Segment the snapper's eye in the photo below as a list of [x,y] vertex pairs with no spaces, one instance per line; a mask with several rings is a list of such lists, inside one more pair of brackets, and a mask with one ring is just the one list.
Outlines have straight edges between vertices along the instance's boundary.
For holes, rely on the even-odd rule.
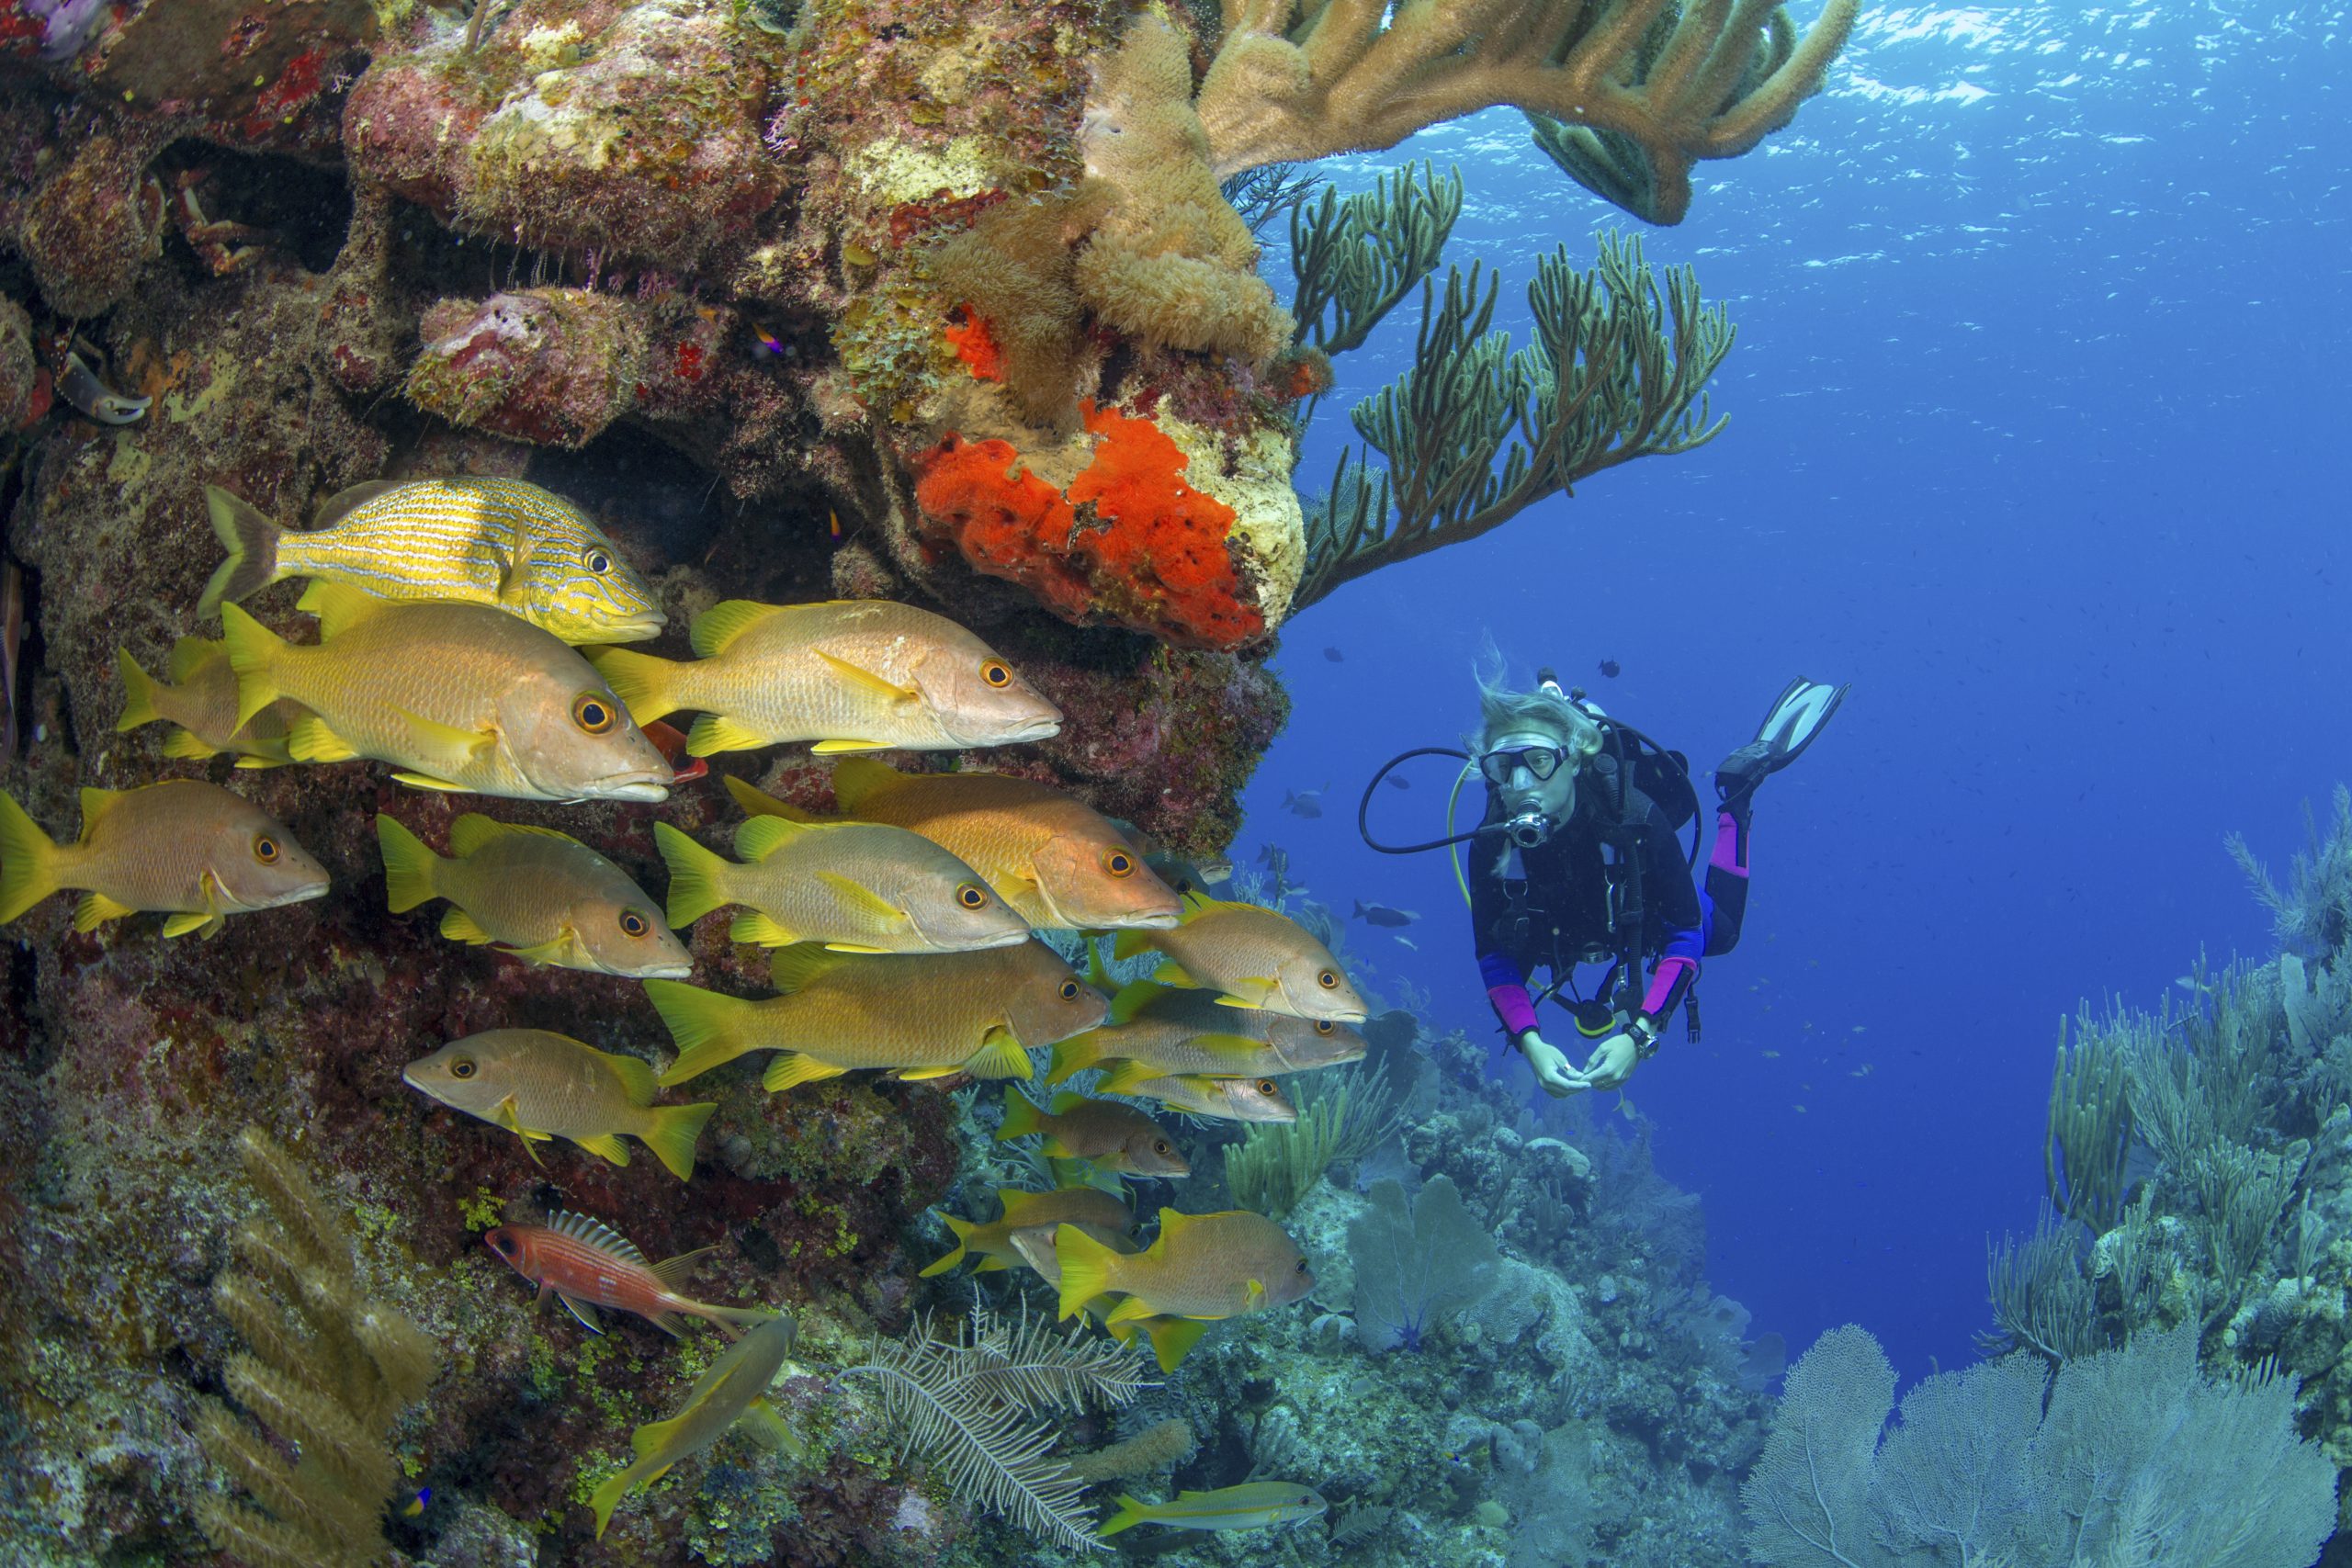
[[1136,867],[1136,862],[1133,854],[1125,849],[1114,846],[1105,850],[1102,857],[1102,867],[1112,877],[1123,879],[1132,875]]
[[579,694],[572,706],[572,716],[577,726],[590,735],[602,735],[612,729],[617,721],[617,711],[613,702],[601,693],[589,692]]
[[614,563],[611,555],[602,547],[592,547],[583,554],[583,563],[589,571],[597,575],[603,575],[610,571]]
[[1261,1079],[1257,1081],[1255,1088],[1260,1093],[1271,1097],[1277,1093],[1277,1086],[1270,1079]]
[[625,933],[632,938],[644,936],[651,928],[650,922],[645,915],[632,908],[621,910],[619,917],[619,925]]
[[[1295,1271],[1302,1274],[1306,1272],[1308,1269],[1308,1262],[1303,1256],[1296,1264]],[[1303,1504],[1308,1501],[1308,1499],[1301,1499]]]
[[1336,1025],[1329,1020],[1319,1020],[1315,1021],[1314,1027],[1318,1035],[1328,1036],[1333,1034],[1336,1031]]
[[1318,986],[1326,989],[1336,989],[1340,983],[1340,977],[1336,972],[1329,968],[1319,971],[1317,977]]
[[977,910],[986,906],[988,899],[987,892],[976,885],[967,883],[959,886],[956,895],[959,904],[967,909]]
[[1007,687],[1012,683],[1012,674],[1007,666],[1001,661],[991,660],[982,663],[981,671],[983,679],[989,687],[1001,689]]
[[1164,1139],[1154,1140],[1153,1148],[1154,1153],[1162,1156],[1167,1156],[1172,1153],[1171,1145]]
[[1059,987],[1059,996],[1065,1002],[1077,1000],[1080,991],[1080,983],[1073,979],[1066,979]]
[[257,834],[254,840],[253,852],[256,859],[265,865],[273,864],[278,861],[282,852],[278,842],[267,833]]
[[477,1066],[474,1060],[469,1058],[459,1058],[452,1062],[449,1069],[452,1077],[461,1080],[470,1079],[476,1075]]

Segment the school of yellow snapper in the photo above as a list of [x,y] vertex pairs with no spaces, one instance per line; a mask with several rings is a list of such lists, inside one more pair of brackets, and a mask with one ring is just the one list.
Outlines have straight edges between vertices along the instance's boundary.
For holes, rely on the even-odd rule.
[[[907,1080],[1031,1077],[1033,1050],[1051,1050],[1050,1084],[1096,1070],[1098,1092],[1153,1100],[1201,1118],[1291,1122],[1276,1077],[1360,1059],[1365,1005],[1324,944],[1279,912],[1170,888],[1122,827],[1052,787],[1001,774],[901,773],[861,751],[967,750],[1050,738],[1061,714],[979,638],[940,615],[893,601],[717,604],[693,623],[693,660],[665,660],[614,646],[659,635],[663,622],[649,587],[586,514],[536,485],[466,478],[357,485],[325,502],[310,530],[287,530],[220,489],[207,493],[225,557],[198,606],[223,618],[223,639],[182,638],[161,682],[122,654],[122,730],[168,721],[167,757],[235,756],[237,768],[377,761],[411,787],[536,801],[664,801],[676,775],[640,726],[690,709],[692,756],[802,741],[831,756],[841,818],[818,818],[729,777],[745,816],[725,857],[666,823],[654,828],[670,875],[666,905],[571,836],[468,813],[453,822],[444,855],[388,813],[375,819],[393,913],[441,901],[440,934],[532,963],[639,978],[680,1050],[667,1068],[524,1025],[447,1043],[403,1071],[421,1093],[537,1145],[560,1138],[621,1166],[635,1137],[684,1181],[714,1103],[656,1104],[657,1092],[757,1052],[769,1091],[867,1069]],[[1156,1240],[1138,1250],[1123,1183],[1189,1171],[1163,1126],[1136,1105],[1065,1089],[1045,1104],[1009,1089],[1001,1139],[1034,1137],[1063,1184],[1050,1192],[1003,1191],[999,1220],[948,1219],[958,1245],[923,1272],[1030,1267],[1058,1292],[1063,1317],[1091,1314],[1123,1339],[1143,1331],[1171,1370],[1213,1320],[1287,1305],[1313,1286],[1306,1259],[1280,1226],[1257,1213],[1160,1213]],[[77,931],[140,911],[165,913],[164,934],[215,933],[228,918],[325,895],[327,874],[278,822],[220,784],[175,778],[121,792],[84,790],[80,838],[60,844],[0,792],[0,924],[61,889],[81,890]],[[581,1215],[492,1233],[493,1250],[566,1305],[616,1304],[673,1329],[682,1309],[727,1328],[750,1318],[676,1294],[683,1259],[650,1266],[619,1234]],[[622,1495],[743,1421],[772,1427],[762,1394],[790,1348],[788,1318],[715,1364],[677,1418],[638,1429],[639,1462],[597,1495],[598,1534]],[[696,987],[677,930],[729,908],[733,940],[774,947],[771,998],[748,999]],[[1084,977],[1035,931],[1114,933],[1118,958],[1160,956],[1149,976],[1114,990],[1090,934]],[[235,601],[297,576],[318,640],[281,638]]]

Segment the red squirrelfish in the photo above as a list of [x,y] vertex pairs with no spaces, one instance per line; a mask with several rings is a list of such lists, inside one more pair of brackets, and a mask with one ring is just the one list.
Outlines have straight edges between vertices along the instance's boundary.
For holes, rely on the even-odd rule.
[[492,1229],[483,1238],[491,1249],[539,1288],[540,1303],[552,1295],[591,1331],[604,1332],[593,1309],[602,1307],[639,1314],[673,1337],[682,1337],[682,1316],[696,1316],[714,1324],[728,1339],[737,1338],[741,1328],[775,1315],[767,1311],[717,1306],[687,1298],[678,1289],[714,1247],[704,1247],[651,1265],[629,1240],[592,1217],[560,1211],[546,1226],[511,1225]]

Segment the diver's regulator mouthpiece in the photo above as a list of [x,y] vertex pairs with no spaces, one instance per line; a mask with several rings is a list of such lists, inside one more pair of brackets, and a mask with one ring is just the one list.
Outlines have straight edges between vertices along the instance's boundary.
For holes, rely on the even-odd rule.
[[1510,818],[1502,826],[1503,833],[1514,846],[1521,850],[1537,848],[1546,842],[1553,833],[1555,826],[1550,818],[1541,812],[1529,810]]

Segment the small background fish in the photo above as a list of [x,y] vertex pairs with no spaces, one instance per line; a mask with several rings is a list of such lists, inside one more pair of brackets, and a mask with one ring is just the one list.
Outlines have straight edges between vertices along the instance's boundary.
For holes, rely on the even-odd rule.
[[107,920],[139,911],[167,912],[164,935],[217,934],[228,915],[271,908],[320,897],[329,888],[327,873],[275,818],[231,791],[202,781],[169,780],[127,791],[81,790],[82,832],[74,843],[54,844],[13,798],[0,792],[0,925],[15,919],[53,892],[71,888],[86,892],[75,914],[75,930],[87,932]]
[[390,911],[399,914],[437,898],[451,902],[439,925],[442,936],[471,944],[499,943],[510,955],[533,963],[632,977],[681,977],[692,972],[692,959],[657,913],[658,906],[620,868],[577,840],[552,829],[499,822],[481,814],[463,814],[449,825],[450,858],[439,857],[397,819],[379,812],[376,824],[386,871]]
[[717,1102],[655,1107],[656,1075],[647,1063],[628,1055],[605,1053],[567,1036],[536,1029],[500,1029],[464,1037],[408,1066],[401,1076],[412,1087],[444,1104],[515,1133],[528,1144],[552,1137],[567,1138],[618,1167],[630,1163],[621,1135],[637,1136],[682,1181],[691,1175],[698,1136]]

